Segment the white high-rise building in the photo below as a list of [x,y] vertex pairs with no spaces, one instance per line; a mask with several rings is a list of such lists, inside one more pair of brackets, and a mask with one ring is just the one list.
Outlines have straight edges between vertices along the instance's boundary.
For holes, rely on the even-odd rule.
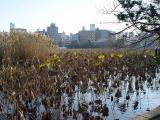
[[16,29],[15,28],[15,24],[11,22],[10,23],[10,30]]
[[90,29],[91,31],[95,31],[96,29],[95,28],[95,24],[90,24]]

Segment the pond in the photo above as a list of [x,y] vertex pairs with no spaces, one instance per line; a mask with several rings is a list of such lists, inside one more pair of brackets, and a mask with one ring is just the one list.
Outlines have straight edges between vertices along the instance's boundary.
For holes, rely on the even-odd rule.
[[[18,100],[17,100],[25,111],[24,113],[20,113],[25,120],[52,120],[56,119],[79,120],[106,120],[104,119],[113,120],[129,120],[137,115],[141,115],[145,112],[149,111],[155,108],[160,105],[160,74],[158,71],[153,78],[147,72],[143,80],[140,76],[134,77],[136,76],[128,76],[128,75],[121,80],[122,74],[118,74],[114,76],[110,76],[105,82],[100,82],[94,83],[94,80],[89,80],[85,83],[77,83],[71,82],[67,80],[61,85],[61,89],[57,89],[56,96],[47,96],[45,93],[37,98],[33,98],[29,100],[24,100],[21,95],[16,96]],[[9,117],[8,120],[13,118],[20,119],[16,116],[18,116],[16,103],[15,103],[7,98],[5,98],[5,93],[1,92],[0,97],[0,105],[1,115],[3,114]],[[48,118],[43,115],[49,116]],[[69,85],[71,87],[66,87]],[[1,120],[1,116],[0,119]]]
[[[76,111],[80,111],[78,109],[79,104],[86,106],[87,106],[88,109],[83,108],[85,109],[83,110],[87,110],[90,116],[94,116],[96,119],[96,116],[102,116],[100,117],[104,119],[115,120],[129,120],[134,117],[140,115],[141,115],[145,112],[149,111],[155,108],[160,105],[160,74],[158,73],[157,72],[156,77],[152,82],[151,84],[147,82],[147,81],[143,83],[143,90],[138,90],[128,91],[127,93],[127,86],[128,84],[126,79],[126,85],[124,81],[123,85],[124,86],[118,89],[122,91],[122,94],[118,97],[115,96],[116,90],[112,90],[114,91],[110,94],[109,95],[109,91],[106,89],[102,91],[98,94],[95,94],[94,89],[90,87],[87,92],[83,94],[79,92],[78,88],[73,98],[72,110]],[[104,104],[106,104],[109,110],[109,112],[107,117],[103,117],[101,110],[102,109]],[[66,96],[62,99],[64,99],[63,104],[66,103],[64,104],[68,103],[68,99],[67,96],[63,95]],[[83,119],[82,115],[79,115],[78,119]],[[135,77],[134,78],[133,76],[132,81],[135,81]],[[73,119],[71,116],[67,118]],[[99,99],[99,103],[94,102],[96,101],[98,102],[98,101]]]

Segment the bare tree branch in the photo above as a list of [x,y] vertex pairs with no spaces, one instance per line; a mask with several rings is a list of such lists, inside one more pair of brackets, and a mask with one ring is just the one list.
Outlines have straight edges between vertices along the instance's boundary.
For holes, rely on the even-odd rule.
[[[130,46],[135,45],[147,39],[148,38],[152,37],[154,34],[149,34],[149,35],[148,34],[145,34],[143,37],[139,39],[139,40],[130,44],[119,48],[125,48]],[[145,35],[146,35],[146,36]]]
[[112,33],[112,35],[120,34],[121,33],[133,27],[134,25],[133,24],[129,26],[120,31],[116,33]]
[[149,43],[141,47],[138,48],[141,48],[148,47],[152,45],[158,40],[160,39],[160,37],[157,37],[157,38],[153,40]]

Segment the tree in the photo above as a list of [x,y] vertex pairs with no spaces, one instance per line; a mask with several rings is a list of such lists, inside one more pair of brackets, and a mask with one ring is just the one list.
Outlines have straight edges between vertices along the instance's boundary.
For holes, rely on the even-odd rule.
[[[129,29],[134,28],[143,32],[144,32],[150,36],[147,37],[157,36],[156,38],[151,41],[151,43],[153,43],[158,40],[160,39],[160,1],[158,0],[147,0],[149,1],[143,0],[117,0],[116,2],[116,6],[114,3],[114,7],[111,11],[104,11],[106,10],[107,9],[103,9],[104,12],[108,14],[110,14],[112,13],[117,16],[118,20],[122,22],[126,22],[126,28],[119,32],[117,34]],[[146,39],[142,39],[138,41],[140,42]]]

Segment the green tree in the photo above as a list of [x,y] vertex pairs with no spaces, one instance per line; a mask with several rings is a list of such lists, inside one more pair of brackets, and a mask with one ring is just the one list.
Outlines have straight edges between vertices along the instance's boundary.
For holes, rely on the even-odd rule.
[[[160,0],[124,0],[116,0],[116,5],[114,5],[114,7],[110,12],[106,11],[105,13],[109,14],[113,13],[117,17],[120,22],[126,22],[126,28],[119,32],[117,33],[120,33],[126,30],[134,28],[141,31],[146,33],[147,35],[148,33],[148,37],[156,36],[158,37],[154,37],[150,43],[154,43],[155,41],[159,40],[160,36]],[[140,39],[139,42],[140,42],[146,39]],[[103,10],[104,11],[107,9]]]
[[142,31],[152,33],[160,34],[160,2],[157,0],[153,0],[148,3],[146,3],[141,0],[118,0],[118,1],[123,9],[125,11],[120,12],[119,11],[117,15],[116,13],[118,19],[122,21],[128,22],[133,26]]

